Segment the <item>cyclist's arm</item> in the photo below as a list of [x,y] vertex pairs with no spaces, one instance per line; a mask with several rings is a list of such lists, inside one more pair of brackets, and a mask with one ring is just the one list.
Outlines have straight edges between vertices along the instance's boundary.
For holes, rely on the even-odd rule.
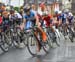
[[26,20],[27,19],[23,18],[23,21],[20,26],[21,30],[23,30],[25,26]]
[[23,24],[25,24],[26,23],[26,19],[24,17],[22,25]]
[[36,20],[36,24],[39,28],[40,24],[39,19],[37,15],[34,16]]

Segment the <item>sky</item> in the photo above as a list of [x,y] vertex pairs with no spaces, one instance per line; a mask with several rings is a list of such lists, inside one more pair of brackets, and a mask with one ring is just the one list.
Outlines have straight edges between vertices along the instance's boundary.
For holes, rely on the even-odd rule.
[[[11,5],[15,6],[19,6],[23,5],[23,0],[11,0]],[[9,0],[2,0],[3,3],[8,4]]]

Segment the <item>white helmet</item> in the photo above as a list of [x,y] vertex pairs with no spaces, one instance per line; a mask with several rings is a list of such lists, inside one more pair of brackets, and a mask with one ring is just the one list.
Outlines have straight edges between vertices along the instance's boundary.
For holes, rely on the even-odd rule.
[[61,11],[57,12],[60,14],[63,12]]
[[74,15],[70,12],[69,11],[69,16],[73,16]]

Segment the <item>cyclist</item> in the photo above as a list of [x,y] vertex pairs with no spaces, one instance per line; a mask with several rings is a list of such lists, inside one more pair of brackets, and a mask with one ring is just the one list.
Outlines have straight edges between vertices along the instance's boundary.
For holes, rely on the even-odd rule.
[[39,5],[38,12],[39,16],[40,16],[45,12],[47,11],[45,10],[46,8],[44,3],[42,3]]
[[73,18],[74,20],[73,14],[70,12],[69,11],[68,18],[67,17],[69,24],[72,23],[73,23]]
[[[70,11],[67,18],[68,22],[68,28],[69,32],[73,35],[71,36],[74,36],[73,30],[74,31],[73,27],[74,21],[74,17],[72,13]],[[72,40],[71,40],[72,42],[74,41]]]
[[62,24],[65,24],[66,23],[67,15],[65,12],[62,12],[61,16],[62,18]]
[[[30,27],[34,27],[36,24],[38,28],[41,33],[42,33],[43,41],[46,41],[46,35],[41,28],[40,25],[37,15],[33,14],[35,13],[31,11],[31,9],[30,5],[28,5],[24,7],[24,10],[25,14],[23,18],[24,18],[23,21],[21,29],[23,30],[24,29],[29,29]],[[41,47],[40,43],[37,37],[37,33],[35,33],[36,38],[37,38],[38,43],[37,47],[38,45],[38,49],[36,50],[40,51]]]
[[10,22],[10,26],[12,26],[15,22],[17,18],[17,16],[15,14],[15,10],[11,9],[13,10],[10,10],[10,16],[9,14]]
[[43,21],[43,18],[46,13],[48,13],[46,10],[45,4],[43,2],[42,4],[41,2],[40,7],[38,10],[38,16],[42,27],[45,21]]
[[[22,17],[18,12],[17,14],[13,8],[12,10],[11,8],[9,17],[10,21],[10,28],[11,26],[14,30],[15,27],[19,27],[22,22]],[[22,43],[20,35],[19,35],[20,39],[20,44],[15,46],[18,46],[16,47],[22,48],[22,46],[23,48]],[[18,32],[19,34],[20,34],[20,32]],[[16,40],[16,42],[17,42],[17,41]]]
[[55,14],[56,18],[57,16],[57,21],[60,26],[61,20],[61,16],[62,12],[60,11],[56,11]]
[[[10,21],[10,25],[14,25],[16,23],[18,25],[20,25],[22,21],[22,17],[18,12],[17,14],[13,8],[11,11],[10,9],[10,16],[9,14]],[[14,28],[14,27],[13,26],[13,28]]]
[[64,36],[67,35],[67,12],[62,11],[61,17],[62,19],[62,27],[64,31],[62,32],[64,32]]
[[41,25],[43,26],[44,21],[46,25],[46,27],[50,27],[52,30],[53,32],[54,30],[52,27],[53,20],[52,22],[53,18],[53,16],[47,13],[49,12],[45,10],[46,8],[44,3],[41,3],[40,6],[41,10],[40,8],[40,12],[39,10],[38,13],[39,19],[42,19]]
[[[45,10],[45,7],[41,7],[41,10],[39,14],[40,15],[39,19],[40,17],[42,19],[42,23],[41,23],[43,27],[43,23],[45,22],[45,26],[51,29],[46,31],[48,32],[49,34],[49,32],[53,34],[51,37],[54,43],[56,41],[56,37],[55,30],[53,26],[55,24],[57,24],[57,19],[54,19],[58,17],[55,16],[54,18],[53,16],[49,14],[47,10]],[[58,46],[59,46],[59,45],[58,44]]]
[[9,13],[7,11],[3,11],[2,16],[3,14],[2,18],[3,22],[2,21],[3,31],[6,31],[9,26]]

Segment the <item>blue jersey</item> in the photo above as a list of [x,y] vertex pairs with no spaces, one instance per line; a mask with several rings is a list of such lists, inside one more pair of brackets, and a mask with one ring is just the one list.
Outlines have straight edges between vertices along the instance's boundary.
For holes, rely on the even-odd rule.
[[58,17],[57,15],[57,20],[58,22],[61,18],[62,20],[62,16],[60,15]]
[[[26,15],[26,14],[22,17],[25,19],[26,19],[25,29],[28,29],[34,25],[35,23],[34,19],[33,19],[35,16],[34,12],[30,11],[30,15]],[[33,23],[33,21],[34,21],[34,22]]]
[[34,17],[35,16],[34,12],[30,11],[30,13],[31,14],[27,15],[26,14],[22,17],[26,19],[26,21],[29,21],[29,19]]
[[61,14],[62,22],[62,23],[66,23],[66,21],[67,15],[64,13]]

